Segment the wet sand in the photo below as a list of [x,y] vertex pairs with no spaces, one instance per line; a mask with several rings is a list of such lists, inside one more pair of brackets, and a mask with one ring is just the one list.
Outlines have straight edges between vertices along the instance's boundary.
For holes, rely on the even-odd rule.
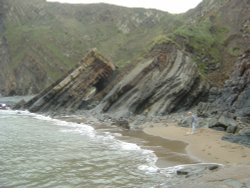
[[174,123],[168,123],[168,127],[167,125],[158,123],[160,124],[151,124],[149,128],[145,128],[144,132],[150,135],[158,136],[168,140],[174,140],[181,141],[187,143],[186,151],[191,157],[195,158],[201,162],[218,163],[226,165],[250,165],[250,148],[240,145],[221,140],[221,138],[225,133],[206,128],[197,129],[196,133],[192,134],[190,132],[190,128],[179,127]]
[[167,140],[158,136],[154,136],[149,134],[147,134],[142,131],[136,130],[138,131],[128,131],[124,130],[120,132],[123,135],[119,139],[130,142],[135,143],[144,149],[148,149],[154,151],[158,159],[156,165],[161,168],[174,166],[182,164],[192,164],[200,162],[186,153],[186,148],[188,144],[184,142],[176,140]]
[[[138,145],[144,149],[148,149],[154,151],[158,159],[156,165],[161,168],[174,166],[182,164],[192,164],[200,162],[186,153],[186,148],[188,144],[182,141],[175,140],[165,139],[157,135],[157,136],[152,135],[148,134],[141,130],[126,130],[116,126],[110,126],[110,123],[106,123],[100,122],[94,118],[86,118],[79,116],[66,116],[64,117],[58,117],[58,119],[71,122],[80,123],[85,123],[92,126],[100,132],[110,132],[115,134],[118,139],[129,142],[130,143],[134,143]],[[120,134],[122,136],[117,136]]]
[[85,123],[93,126],[96,130],[105,132],[106,131],[114,134],[121,140],[127,141],[131,143],[135,143],[144,149],[148,149],[154,151],[158,158],[156,165],[161,168],[184,164],[192,164],[201,162],[210,163],[217,163],[224,164],[223,168],[213,170],[209,173],[200,174],[200,176],[195,177],[184,178],[185,181],[179,183],[179,178],[177,184],[169,187],[174,188],[186,187],[188,188],[199,187],[232,187],[232,185],[237,185],[237,187],[241,187],[245,185],[250,185],[250,148],[220,140],[224,133],[222,132],[204,128],[198,129],[196,134],[188,134],[191,129],[176,126],[176,123],[165,122],[157,123],[147,123],[142,126],[148,127],[141,131],[125,130],[115,126],[112,126],[108,123],[102,123],[95,120],[86,120],[85,118],[73,117],[70,118],[60,118],[62,119],[79,123]]
[[59,118],[67,121],[90,124],[96,129],[115,133],[119,133],[122,135],[119,139],[138,144],[140,146],[146,149],[153,150],[158,157],[157,166],[162,167],[167,167],[182,164],[191,164],[200,162],[217,163],[228,165],[250,165],[250,148],[240,145],[221,140],[222,136],[226,133],[206,128],[199,128],[195,134],[190,134],[191,128],[180,127],[175,123],[170,122],[154,123],[147,123],[143,126],[147,127],[142,131],[123,130],[115,126],[111,127],[106,124],[94,120],[90,123],[82,118],[70,117],[68,118]]

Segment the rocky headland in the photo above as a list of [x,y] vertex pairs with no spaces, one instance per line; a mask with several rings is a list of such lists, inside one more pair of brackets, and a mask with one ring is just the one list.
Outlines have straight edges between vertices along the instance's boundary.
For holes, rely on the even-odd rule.
[[[130,19],[129,23],[120,25],[118,33],[104,33],[96,36],[105,41],[100,45],[95,41],[91,47],[97,46],[107,53],[102,54],[95,49],[90,50],[79,62],[68,65],[68,61],[74,60],[80,56],[75,54],[60,65],[61,56],[57,59],[53,65],[48,64],[46,58],[40,62],[34,51],[12,61],[9,55],[17,50],[7,46],[15,44],[13,39],[5,31],[11,25],[9,21],[15,18],[13,11],[16,7],[17,1],[11,1],[1,8],[0,31],[3,31],[1,36],[0,51],[1,58],[0,67],[4,67],[5,72],[0,74],[0,78],[4,84],[0,87],[1,93],[9,95],[20,93],[24,94],[31,82],[30,93],[40,91],[35,97],[28,101],[22,101],[13,108],[19,108],[27,109],[32,112],[43,113],[60,118],[65,115],[76,115],[82,118],[79,122],[100,122],[106,125],[112,124],[127,129],[140,129],[153,127],[159,122],[163,127],[173,122],[181,127],[190,127],[190,121],[186,116],[187,111],[191,111],[198,115],[199,128],[207,130],[211,128],[224,132],[220,135],[223,140],[238,143],[249,150],[250,144],[250,51],[249,47],[250,41],[249,0],[238,2],[231,0],[212,1],[204,0],[198,7],[182,15],[176,16],[164,17],[164,13],[151,11],[145,13],[146,19],[142,19],[136,16]],[[220,187],[249,187],[249,179],[242,175],[231,180],[204,175],[199,182],[200,187],[210,187],[216,183]],[[105,5],[102,14],[87,22],[93,23],[101,21],[109,26],[123,21],[115,19],[114,13],[115,9]],[[77,17],[77,21],[85,23],[78,15],[81,9],[69,6],[63,10],[62,5],[54,4],[46,8],[45,3],[38,0],[39,4],[39,16],[43,15],[43,10],[52,10],[56,7],[61,7],[59,15],[67,16],[68,8],[74,10],[70,18]],[[169,23],[169,28],[160,27],[155,30],[149,30],[160,23]],[[87,44],[96,37],[89,34],[82,36]],[[187,186],[192,187],[199,174],[195,174]],[[43,48],[36,46],[39,51],[51,58]],[[32,70],[32,75],[38,75],[30,79],[26,70]],[[149,35],[151,41],[148,46],[142,41],[146,40]],[[133,41],[139,35],[138,45],[133,46]],[[10,73],[9,79],[4,80],[6,73]],[[20,89],[20,85],[25,81],[24,89]],[[148,33],[142,34],[142,30],[148,29]],[[24,79],[20,79],[22,74],[18,70],[25,74]],[[25,64],[24,68],[20,69],[19,64]],[[234,170],[238,169],[239,162],[236,167],[231,168]],[[20,9],[27,8],[24,3]],[[154,33],[159,35],[153,40]],[[114,41],[114,46],[107,41]],[[243,160],[250,158],[247,154]],[[214,173],[221,174],[223,170]],[[111,51],[106,50],[111,46]],[[187,172],[184,177],[189,177]],[[59,52],[65,55],[65,51]],[[3,20],[7,17],[8,22]],[[182,187],[178,185],[172,187]],[[14,20],[18,22],[23,20]]]
[[195,112],[199,118],[199,127],[204,127],[217,129],[229,133],[223,139],[249,146],[249,68],[249,52],[247,51],[239,57],[235,64],[235,68],[232,74],[223,87],[219,89],[212,86],[200,74],[195,62],[190,56],[171,41],[164,41],[163,43],[155,45],[148,54],[125,73],[115,70],[115,66],[99,53],[95,50],[91,50],[80,62],[78,67],[70,72],[29,101],[19,103],[16,107],[22,107],[28,109],[33,112],[46,113],[51,115],[68,114],[80,114],[94,117],[101,121],[106,121],[128,129],[133,129],[142,128],[142,125],[147,122],[157,122],[171,119],[175,119],[182,126],[191,126],[186,117],[185,113],[190,110]]

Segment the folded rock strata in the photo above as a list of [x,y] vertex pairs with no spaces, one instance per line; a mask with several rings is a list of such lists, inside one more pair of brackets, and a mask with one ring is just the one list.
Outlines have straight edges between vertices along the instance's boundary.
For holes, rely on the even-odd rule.
[[113,88],[100,103],[95,110],[99,112],[107,113],[112,117],[118,118],[123,117],[127,117],[131,115],[142,114],[148,116],[163,115],[182,110],[188,109],[194,105],[204,97],[205,97],[208,90],[208,86],[205,81],[202,80],[198,72],[196,63],[186,54],[183,51],[179,50],[175,44],[171,42],[167,42],[155,46],[146,58],[143,60],[117,84]]
[[27,108],[33,112],[37,112],[60,111],[60,110],[67,111],[74,111],[79,109],[86,104],[87,101],[95,94],[103,89],[112,75],[115,69],[115,66],[99,53],[94,49],[93,49],[80,61],[80,65],[75,69],[69,72],[69,74],[64,77],[53,84],[25,104],[25,108]]
[[[81,65],[64,77],[56,82],[25,104],[26,108],[33,112],[59,112],[60,110],[64,112],[73,112],[80,109],[91,109],[92,114],[107,114],[115,119],[142,114],[149,117],[154,116],[160,116],[179,111],[188,109],[198,103],[207,95],[208,85],[201,77],[198,71],[196,63],[186,53],[179,49],[175,43],[171,42],[165,42],[154,46],[148,54],[142,61],[138,63],[124,76],[119,79],[113,79],[115,66],[109,62],[100,54],[93,50],[81,61]],[[98,104],[93,105],[93,101],[97,102],[96,97],[98,95]],[[89,102],[90,108],[86,107]],[[106,93],[107,88],[111,89]]]

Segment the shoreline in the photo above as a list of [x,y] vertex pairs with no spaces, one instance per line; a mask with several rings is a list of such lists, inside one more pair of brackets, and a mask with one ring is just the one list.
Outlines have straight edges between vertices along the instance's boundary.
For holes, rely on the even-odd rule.
[[[105,122],[101,122],[94,118],[85,118],[77,116],[72,117],[60,117],[61,120],[79,123],[85,123],[100,131],[109,131],[112,133],[121,133],[121,140],[128,141],[137,144],[144,149],[149,149],[155,152],[158,159],[155,164],[160,170],[156,172],[159,173],[163,172],[170,167],[183,166],[184,171],[179,171],[185,173],[180,175],[176,170],[176,174],[173,174],[173,182],[177,182],[169,188],[176,188],[185,187],[190,188],[197,187],[233,187],[230,185],[242,185],[236,187],[242,187],[246,185],[250,185],[250,149],[240,145],[221,140],[223,132],[215,131],[216,130],[200,128],[196,134],[190,135],[185,134],[191,129],[176,126],[176,123],[163,122],[157,123],[145,123],[143,126],[148,128],[141,129],[137,131],[120,129],[122,128],[115,126],[108,126],[112,124]],[[161,146],[164,151],[168,153],[167,149],[171,141],[178,154],[183,153],[187,159],[191,159],[189,163],[182,161],[175,160],[177,155],[172,156],[172,163],[167,162],[170,159],[163,155],[161,160],[160,150],[157,150],[157,146]],[[206,144],[216,144],[220,147],[219,153],[211,153],[208,155],[205,151],[196,148],[195,146],[205,146],[202,141],[204,137],[213,142],[207,142]],[[230,152],[230,155],[223,156],[226,158],[219,158],[224,151],[220,148],[221,146],[228,152]],[[135,139],[142,139],[147,142],[141,143]],[[239,153],[235,156],[229,161],[233,153]],[[217,156],[217,161],[213,160],[213,156]],[[215,147],[207,147],[210,149],[217,148]],[[151,148],[152,142],[155,147]],[[162,147],[165,143],[167,147]],[[240,158],[238,154],[242,154]],[[200,155],[203,153],[205,156]],[[142,137],[139,136],[141,133]],[[155,139],[158,140],[156,143]],[[208,158],[204,157],[207,155]]]
[[181,141],[187,143],[186,150],[187,154],[192,158],[196,159],[201,162],[213,163],[217,163],[225,165],[250,165],[250,148],[237,144],[226,141],[221,140],[222,135],[223,137],[224,132],[222,132],[206,128],[201,128],[197,129],[195,134],[190,134],[190,128],[187,128],[178,126],[174,123],[167,123],[167,127],[165,123],[151,124],[150,122],[150,127],[144,128],[143,131],[147,134],[157,136],[163,138],[167,140],[172,140]]
[[167,140],[161,137],[152,135],[146,133],[142,130],[130,131],[125,131],[123,130],[119,132],[123,135],[119,139],[130,142],[132,141],[134,143],[138,145],[144,149],[152,150],[155,154],[157,157],[156,166],[160,168],[163,168],[176,166],[190,164],[195,164],[199,162],[199,161],[187,154],[186,150],[187,144],[186,142],[175,140]]
[[[143,125],[144,129],[133,131],[134,130],[114,129],[106,124],[108,122],[101,122],[94,118],[85,118],[77,116],[73,117],[60,117],[59,119],[72,122],[89,124],[96,129],[108,128],[112,132],[118,132],[122,134],[121,140],[125,140],[130,137],[127,141],[137,142],[136,139],[141,139],[148,142],[140,145],[147,149],[153,150],[158,157],[157,166],[162,167],[168,167],[172,165],[178,165],[177,161],[181,164],[208,163],[216,163],[224,165],[250,165],[250,148],[237,144],[225,141],[220,138],[226,133],[207,128],[198,128],[195,134],[187,134],[192,129],[178,126],[177,123],[169,122],[162,122],[158,123],[148,122]],[[170,152],[176,153],[171,158],[165,153]],[[161,147],[160,151],[157,147]],[[168,160],[172,160],[169,164]],[[176,160],[175,157],[180,158]]]
[[189,145],[185,142],[176,140],[166,139],[159,136],[155,135],[148,134],[143,131],[143,129],[135,130],[127,130],[117,126],[113,127],[109,123],[105,122],[101,122],[96,119],[92,117],[90,118],[86,118],[79,116],[70,116],[66,117],[56,117],[59,119],[65,121],[73,122],[78,123],[83,123],[92,126],[94,129],[102,132],[104,130],[113,133],[118,133],[122,135],[117,139],[124,141],[137,144],[144,149],[152,150],[157,157],[156,166],[160,168],[163,168],[175,166],[189,164],[195,164],[201,162],[197,158],[191,157],[186,151],[186,147]]

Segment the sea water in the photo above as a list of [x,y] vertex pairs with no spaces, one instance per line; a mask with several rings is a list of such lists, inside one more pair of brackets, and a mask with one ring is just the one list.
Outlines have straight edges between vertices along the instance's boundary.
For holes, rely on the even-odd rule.
[[66,188],[76,188],[87,187],[91,188],[98,187],[102,188],[109,187],[124,187],[129,188],[144,187],[146,188],[164,185],[171,180],[171,173],[162,173],[163,171],[156,166],[157,157],[152,150],[145,149],[134,143],[130,143],[117,138],[115,133],[103,131],[99,131],[88,125],[73,123],[55,119],[41,115],[30,113],[26,111],[0,110],[0,187],[3,188]]

